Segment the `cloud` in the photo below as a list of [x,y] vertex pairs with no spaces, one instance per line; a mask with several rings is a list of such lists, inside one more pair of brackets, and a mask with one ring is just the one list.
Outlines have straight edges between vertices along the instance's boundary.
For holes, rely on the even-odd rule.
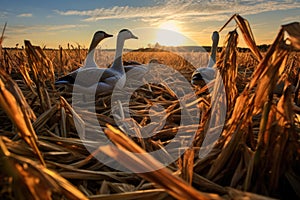
[[299,21],[300,17],[300,15],[296,15],[298,16],[293,16],[284,18],[280,21],[285,22]]
[[71,29],[82,28],[80,27],[85,27],[88,25],[80,24],[66,24],[64,25],[37,25],[27,26],[23,25],[9,26],[7,30],[8,34],[20,35],[24,35],[35,33],[45,33],[49,34],[49,32],[53,32],[64,31]]
[[32,17],[33,16],[32,13],[24,13],[17,15],[17,17]]
[[0,11],[0,18],[7,18],[8,16],[8,12],[4,11]]
[[63,30],[70,29],[85,27],[88,25],[80,24],[82,25],[74,24],[66,24],[64,25],[60,25],[48,26],[44,27],[46,30],[51,31]]
[[148,22],[153,25],[157,24],[162,21],[170,19],[181,21],[189,20],[198,21],[219,21],[230,16],[234,13],[238,13],[242,15],[251,15],[276,10],[285,10],[297,8],[300,8],[300,2],[291,0],[281,1],[266,1],[262,0],[258,1],[242,0],[196,0],[190,1],[172,0],[170,1],[158,1],[158,3],[152,6],[143,7],[143,6],[138,7],[128,6],[116,6],[109,8],[98,8],[90,10],[69,10],[63,11],[59,10],[55,10],[56,13],[65,16],[83,16],[82,20],[87,22],[110,19],[140,19],[141,21]]

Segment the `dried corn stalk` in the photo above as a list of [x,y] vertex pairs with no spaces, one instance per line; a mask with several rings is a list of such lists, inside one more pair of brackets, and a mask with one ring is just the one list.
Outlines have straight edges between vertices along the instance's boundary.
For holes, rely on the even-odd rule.
[[290,45],[296,49],[300,50],[300,22],[293,22],[295,23],[285,24],[287,25],[282,25],[282,29],[288,33],[288,40],[289,40],[291,44]]
[[259,62],[262,58],[262,56],[258,48],[257,47],[249,22],[238,14],[234,14],[224,25],[219,31],[220,32],[225,28],[232,19],[234,19],[236,22],[241,31],[244,38],[245,43],[247,44],[251,51],[256,57]]
[[236,30],[230,32],[229,33],[225,42],[226,46],[221,53],[220,57],[218,60],[217,65],[220,70],[220,73],[222,77],[225,88],[226,93],[227,105],[227,113],[231,112],[234,106],[238,93],[236,84],[237,72],[237,66],[236,62],[237,54],[237,45],[238,35],[236,31]]
[[[3,81],[2,82],[2,77],[0,77],[0,104],[9,117],[17,128],[19,134],[25,141],[33,150],[42,164],[45,165],[45,163],[43,158],[38,148],[37,143],[37,137],[31,123],[30,118],[35,117],[30,107],[28,106],[26,101],[22,94],[23,93],[16,93],[17,99],[20,101],[18,102],[15,97],[6,87]],[[14,91],[20,91],[19,89],[15,89]],[[16,83],[14,86],[17,87]]]
[[2,33],[2,34],[0,38],[0,61],[2,61],[2,43],[4,39],[4,34],[7,24],[6,22],[3,28]]
[[51,106],[51,101],[48,94],[47,87],[46,83],[49,82],[53,89],[55,80],[54,71],[52,63],[46,56],[43,52],[40,47],[35,47],[31,45],[30,41],[26,40],[25,41],[25,48],[27,55],[28,59],[28,63],[33,74],[33,80],[37,88],[37,93],[39,97],[42,110],[44,111],[48,110]]
[[[117,151],[114,146],[103,146],[99,147],[99,149],[119,162],[126,167],[134,172],[143,170],[148,172],[137,174],[144,178],[155,183],[166,190],[169,194],[178,199],[222,199],[217,195],[200,192],[196,190],[178,177],[173,175],[167,168],[161,167],[164,166],[148,154],[141,148],[128,138],[123,133],[116,129],[111,126],[107,126],[110,128],[105,130],[105,132],[108,136],[117,146],[119,150]],[[131,152],[140,154],[138,156],[131,153]]]
[[21,90],[14,80],[7,74],[4,70],[0,69],[0,78],[3,80],[8,91],[12,93],[18,104],[24,112],[26,116],[26,120],[27,118],[33,121],[37,120],[36,119],[36,115],[28,104]]
[[2,165],[0,166],[5,175],[12,178],[12,182],[14,186],[13,192],[16,198],[21,199],[43,199],[47,200],[53,199],[53,193],[57,195],[62,196],[63,195],[69,199],[77,200],[89,199],[66,180],[55,172],[48,169],[44,166],[38,164],[27,158],[17,155],[10,153],[6,147],[5,142],[4,143],[5,138],[0,137],[0,158]]
[[[232,114],[227,123],[224,129],[223,134],[224,139],[221,139],[219,144],[215,146],[215,151],[221,148],[221,150],[210,167],[207,176],[210,180],[216,181],[221,180],[232,180],[224,182],[235,187],[243,186],[246,191],[247,190],[257,193],[276,195],[282,181],[286,181],[287,177],[293,175],[297,169],[289,166],[293,161],[299,159],[299,155],[291,153],[299,151],[300,147],[297,141],[299,137],[296,133],[293,120],[294,118],[292,99],[292,87],[288,85],[288,81],[286,81],[286,89],[277,105],[273,100],[273,92],[278,80],[283,75],[278,72],[286,72],[286,63],[288,52],[291,48],[296,48],[299,40],[295,33],[290,47],[285,41],[284,36],[285,29],[296,33],[299,27],[293,23],[281,29],[277,37],[265,56],[260,62],[255,71],[251,80],[242,93],[237,99]],[[253,118],[262,112],[258,140],[252,147],[247,138],[253,137],[253,131],[251,128],[253,125]],[[289,184],[293,184],[300,185],[294,181]],[[213,152],[207,157],[216,155]],[[228,171],[225,169],[236,169],[232,171]]]

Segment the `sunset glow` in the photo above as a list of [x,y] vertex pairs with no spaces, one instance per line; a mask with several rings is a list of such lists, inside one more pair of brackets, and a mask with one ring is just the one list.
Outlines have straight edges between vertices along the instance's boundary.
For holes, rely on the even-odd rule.
[[[6,1],[0,9],[0,32],[7,21],[7,26],[4,34],[5,38],[2,44],[5,47],[15,47],[17,43],[20,46],[24,45],[24,39],[29,40],[36,45],[41,45],[50,48],[67,47],[67,44],[80,45],[87,48],[94,32],[100,30],[105,31],[116,36],[119,31],[125,28],[132,30],[139,36],[139,40],[135,41],[128,41],[125,48],[140,48],[157,42],[162,45],[171,46],[190,46],[189,39],[195,41],[198,45],[207,46],[211,45],[211,33],[216,30],[219,30],[230,17],[236,12],[248,20],[251,25],[257,44],[270,44],[273,40],[280,29],[281,25],[296,21],[299,21],[300,1],[279,1],[275,0],[254,2],[250,1],[200,1],[196,0],[186,1],[181,1],[177,0],[171,1],[160,0],[150,1],[146,0],[134,1],[93,1],[87,1],[79,0],[71,4],[67,1],[60,1],[56,0],[50,1],[46,4],[41,1],[34,0],[20,1],[13,0]],[[116,38],[114,37],[101,42],[102,48],[115,48]],[[220,36],[220,45],[227,33],[235,29],[236,25],[233,21],[223,31]],[[139,32],[135,31],[140,29],[149,30],[151,29],[156,31]],[[239,46],[247,46],[243,43],[243,39],[239,39]]]
[[159,44],[169,46],[179,46],[184,44],[186,39],[185,40],[185,36],[182,34],[181,29],[177,22],[173,21],[166,21],[159,26],[159,29],[156,34],[156,39]]

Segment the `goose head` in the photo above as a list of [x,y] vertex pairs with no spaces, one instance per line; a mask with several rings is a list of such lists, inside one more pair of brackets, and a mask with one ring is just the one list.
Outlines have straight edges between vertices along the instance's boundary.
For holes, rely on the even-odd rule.
[[90,46],[89,51],[89,52],[96,48],[96,47],[99,43],[101,41],[106,38],[112,37],[114,36],[103,31],[98,31],[96,32],[95,32]]
[[113,37],[114,36],[103,31],[98,31],[94,33],[93,39],[94,41],[99,43],[100,41],[104,39],[109,37]]
[[124,70],[122,58],[122,54],[124,46],[125,40],[130,39],[138,39],[138,37],[133,34],[130,30],[126,29],[123,29],[119,31],[117,38],[116,49],[115,58],[113,63],[111,67],[112,70],[114,70],[119,73],[123,74],[125,73]]
[[217,46],[219,39],[219,35],[218,31],[214,31],[211,38],[213,42],[213,47],[214,45],[215,43]]
[[127,29],[123,29],[119,32],[118,37],[119,38],[124,40],[131,39],[138,39],[138,37],[133,34],[130,30]]

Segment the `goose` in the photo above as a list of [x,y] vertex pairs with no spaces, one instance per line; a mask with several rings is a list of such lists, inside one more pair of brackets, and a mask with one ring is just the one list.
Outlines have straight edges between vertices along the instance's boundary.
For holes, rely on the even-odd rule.
[[217,48],[219,40],[219,33],[216,31],[214,31],[212,35],[212,42],[211,55],[210,55],[207,67],[201,67],[196,69],[192,75],[191,82],[194,85],[199,85],[202,87],[204,86],[215,78],[215,69],[212,67],[215,65],[216,59]]
[[139,38],[132,33],[132,32],[127,29],[122,29],[118,34],[116,50],[114,61],[110,68],[107,68],[104,72],[101,78],[104,77],[104,82],[110,85],[114,85],[119,79],[122,79],[120,86],[121,87],[123,87],[125,83],[126,79],[125,74],[125,70],[124,68],[122,56],[124,45],[125,40],[130,39],[137,39]]
[[[79,91],[91,93],[95,91],[94,89],[96,86],[96,95],[110,93],[118,82],[118,87],[123,87],[126,81],[125,72],[122,59],[122,54],[125,40],[130,39],[138,39],[138,37],[133,34],[129,29],[123,29],[118,33],[116,47],[116,51],[114,61],[111,67],[106,69],[98,67],[94,61],[94,53],[91,49],[91,54],[87,56],[87,60],[84,67],[80,68],[79,69],[64,77],[63,76],[64,81],[67,77],[69,84],[76,84],[76,90]],[[92,81],[92,77],[101,74],[100,79],[96,83]],[[78,72],[81,72],[80,79],[75,80],[77,76]],[[57,82],[61,83],[61,77]],[[94,43],[94,38],[91,42]],[[91,47],[95,48],[97,45]]]
[[[92,40],[89,47],[87,56],[85,60],[85,62],[82,68],[86,70],[89,70],[98,69],[98,67],[96,63],[95,64],[94,56],[95,50],[97,46],[102,40],[106,38],[112,37],[114,36],[103,31],[98,31],[94,33]],[[77,74],[80,68],[58,79],[55,83],[55,85],[66,84],[74,84]]]

